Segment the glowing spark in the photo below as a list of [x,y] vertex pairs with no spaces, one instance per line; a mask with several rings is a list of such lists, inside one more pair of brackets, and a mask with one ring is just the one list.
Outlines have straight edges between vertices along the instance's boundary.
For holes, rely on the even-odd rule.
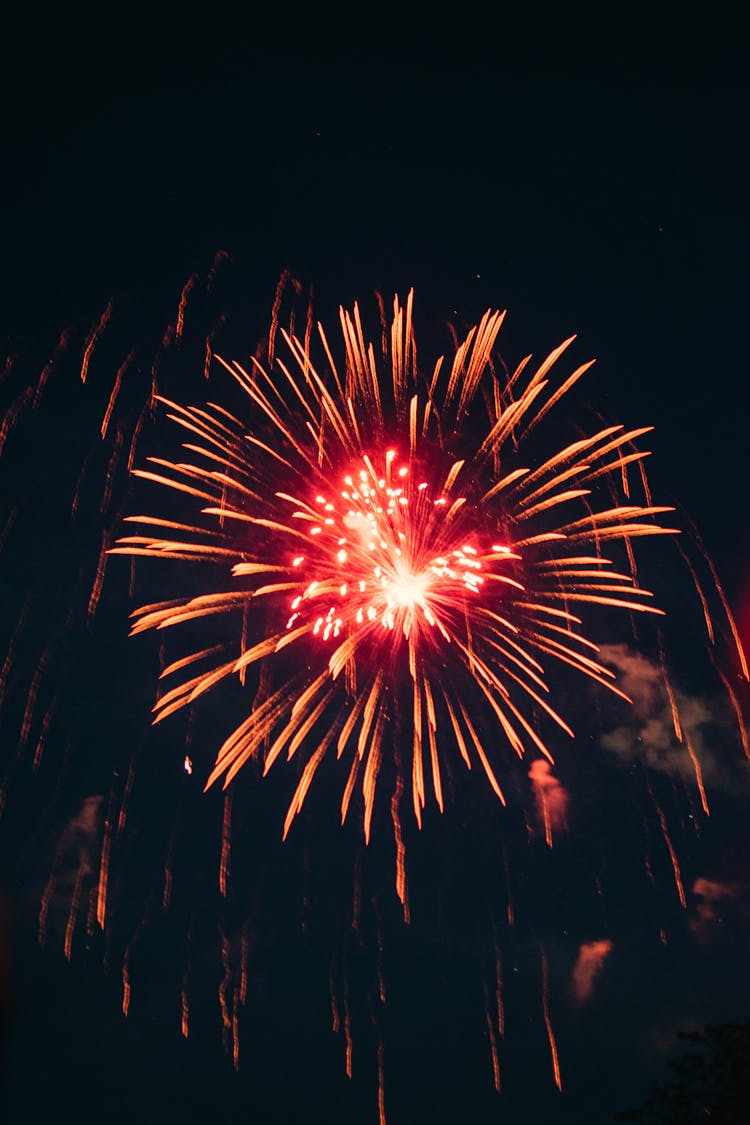
[[[553,704],[547,668],[559,661],[621,696],[612,672],[600,662],[580,611],[611,609],[659,615],[635,577],[631,540],[675,532],[657,521],[671,509],[633,498],[623,466],[647,456],[634,445],[649,430],[607,426],[524,465],[526,437],[590,366],[585,363],[560,381],[552,369],[573,338],[551,353],[535,370],[523,363],[511,377],[491,357],[504,314],[488,312],[457,348],[451,364],[438,360],[428,381],[417,368],[410,293],[405,309],[395,298],[391,333],[384,332],[383,370],[365,337],[358,308],[340,315],[346,361],[338,365],[321,325],[322,365],[313,357],[310,324],[303,340],[279,327],[277,301],[268,351],[273,370],[220,361],[244,392],[248,407],[241,418],[214,404],[192,409],[163,399],[171,417],[187,434],[188,460],[155,459],[137,475],[178,493],[198,510],[187,525],[148,516],[129,517],[148,531],[120,539],[114,553],[214,564],[232,571],[229,589],[144,607],[134,614],[134,633],[240,612],[237,650],[219,663],[216,647],[195,652],[163,671],[176,679],[155,705],[158,722],[229,677],[244,682],[254,669],[273,685],[222,745],[207,783],[230,782],[250,758],[263,755],[265,774],[281,754],[305,760],[283,831],[299,811],[318,767],[327,753],[349,762],[341,813],[345,818],[356,785],[362,788],[365,838],[369,838],[378,777],[386,754],[395,758],[396,730],[411,730],[401,780],[410,773],[414,814],[420,825],[429,787],[442,810],[444,767],[456,752],[469,768],[478,761],[498,799],[504,801],[498,775],[530,748],[553,761],[534,713],[573,735]],[[397,830],[399,896],[407,911],[403,858]],[[602,552],[623,555],[622,571]]]

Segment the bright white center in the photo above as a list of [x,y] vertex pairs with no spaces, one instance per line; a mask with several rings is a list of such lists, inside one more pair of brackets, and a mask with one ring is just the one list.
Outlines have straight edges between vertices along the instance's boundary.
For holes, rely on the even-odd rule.
[[394,576],[386,585],[386,594],[389,603],[393,608],[400,607],[411,611],[417,606],[425,606],[425,594],[429,585],[429,579],[425,573],[417,574],[412,573],[405,568],[397,569]]

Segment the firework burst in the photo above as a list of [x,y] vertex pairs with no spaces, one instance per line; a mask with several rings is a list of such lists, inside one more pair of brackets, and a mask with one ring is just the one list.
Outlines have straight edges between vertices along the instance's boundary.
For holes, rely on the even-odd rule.
[[[156,459],[137,475],[187,495],[203,517],[190,524],[141,515],[129,518],[149,531],[120,539],[114,553],[215,563],[232,575],[228,588],[137,609],[133,633],[234,613],[238,623],[231,652],[218,645],[192,652],[163,669],[162,679],[180,681],[162,693],[154,710],[158,722],[232,676],[244,683],[252,665],[259,671],[250,713],[222,744],[207,784],[230,781],[250,758],[262,754],[266,773],[281,754],[304,761],[285,824],[286,833],[324,757],[330,753],[349,764],[341,808],[344,819],[358,780],[364,795],[364,835],[369,839],[376,783],[386,753],[410,776],[414,813],[420,825],[429,785],[443,808],[443,771],[455,756],[480,765],[501,802],[505,759],[534,749],[551,760],[540,719],[573,733],[552,702],[547,669],[559,661],[621,695],[612,672],[599,659],[578,611],[594,608],[660,614],[636,578],[631,540],[675,532],[657,521],[669,508],[651,504],[637,441],[650,430],[612,425],[573,441],[538,463],[524,461],[525,444],[533,430],[591,366],[589,361],[559,380],[558,362],[575,337],[566,340],[534,370],[528,356],[509,374],[493,352],[504,314],[488,311],[446,362],[441,355],[427,373],[417,363],[410,294],[404,308],[395,298],[390,326],[383,319],[381,354],[366,340],[358,307],[340,313],[344,362],[338,363],[322,325],[316,327],[323,362],[313,358],[311,324],[303,338],[282,331],[288,355],[274,358],[273,333],[267,365],[221,362],[245,395],[246,411],[239,417],[216,404],[188,408],[162,398],[172,420],[188,433],[189,462]],[[639,470],[644,502],[630,500],[629,469]],[[616,570],[612,549],[621,553],[626,564]]]

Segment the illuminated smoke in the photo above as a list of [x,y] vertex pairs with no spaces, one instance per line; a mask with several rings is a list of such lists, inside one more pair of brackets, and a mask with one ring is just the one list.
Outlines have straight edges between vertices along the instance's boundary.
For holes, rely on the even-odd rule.
[[721,904],[735,900],[743,894],[744,888],[736,883],[726,883],[700,877],[695,880],[691,891],[695,897],[695,912],[690,920],[690,927],[700,940],[704,940],[708,937],[712,927],[723,920],[720,912]]
[[553,842],[553,834],[567,828],[566,820],[568,796],[561,782],[553,775],[549,762],[544,759],[535,759],[532,763],[529,773],[534,793],[538,817],[544,828],[547,845],[551,847]]
[[584,1004],[591,996],[596,978],[600,973],[605,961],[612,949],[612,942],[608,938],[591,942],[583,943],[580,948],[577,960],[572,974],[571,988],[574,999],[580,1005]]

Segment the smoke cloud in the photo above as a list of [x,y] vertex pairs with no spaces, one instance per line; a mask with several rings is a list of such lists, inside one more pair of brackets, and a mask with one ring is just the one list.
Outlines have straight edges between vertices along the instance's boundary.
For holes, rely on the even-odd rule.
[[699,939],[706,939],[713,925],[722,921],[720,904],[739,898],[743,894],[744,888],[738,883],[725,883],[700,877],[695,880],[692,891],[696,899],[694,915],[690,919],[690,927]]
[[612,942],[608,939],[595,941],[581,944],[571,980],[571,990],[576,1003],[582,1006],[590,997],[593,990],[594,983],[612,949]]
[[[727,738],[722,728],[728,728],[726,708],[703,697],[688,695],[675,684],[670,684],[671,700],[660,666],[643,655],[631,652],[625,645],[603,645],[600,650],[601,659],[619,672],[618,684],[632,700],[632,720],[605,733],[601,740],[603,747],[629,764],[638,761],[653,769],[683,778],[687,783],[695,785],[700,774],[701,783],[728,784],[727,769],[720,764],[719,743]],[[680,736],[675,728],[675,712]]]
[[564,830],[567,826],[567,793],[561,782],[553,775],[549,761],[541,758],[533,761],[528,774],[532,782],[538,817],[545,829],[547,842],[551,847],[553,831]]

